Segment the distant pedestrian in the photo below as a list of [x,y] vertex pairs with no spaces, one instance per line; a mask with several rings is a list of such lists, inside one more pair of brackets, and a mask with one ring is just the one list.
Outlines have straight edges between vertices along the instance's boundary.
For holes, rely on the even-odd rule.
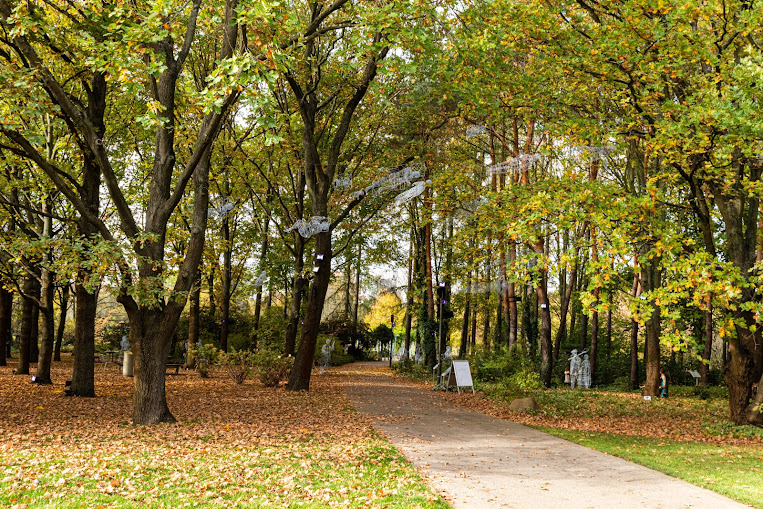
[[664,373],[663,369],[660,369],[660,376],[659,397],[662,398],[666,398],[667,396],[667,381],[666,376]]

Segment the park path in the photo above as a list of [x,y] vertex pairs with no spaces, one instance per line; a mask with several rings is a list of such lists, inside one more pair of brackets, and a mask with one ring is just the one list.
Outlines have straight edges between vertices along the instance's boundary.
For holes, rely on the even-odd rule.
[[407,380],[392,374],[382,363],[355,363],[331,369],[331,374],[339,376],[352,403],[359,412],[372,418],[375,428],[387,437],[430,480],[433,487],[456,508],[569,508],[662,508],[679,509],[690,508],[725,509],[748,507],[713,492],[624,460],[595,451],[511,421],[496,418],[455,406],[429,389],[411,385]]

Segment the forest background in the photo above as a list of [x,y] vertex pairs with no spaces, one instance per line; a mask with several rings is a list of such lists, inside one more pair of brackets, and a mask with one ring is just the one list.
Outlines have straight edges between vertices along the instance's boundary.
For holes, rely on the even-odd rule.
[[395,325],[409,354],[419,348],[428,367],[449,342],[457,354],[498,368],[499,375],[561,386],[567,350],[588,350],[594,384],[620,383],[657,395],[660,366],[669,366],[675,383],[696,367],[703,383],[726,383],[730,420],[737,424],[761,424],[763,357],[759,331],[762,245],[759,224],[763,146],[759,83],[763,68],[761,12],[756,2],[578,2],[264,1],[116,3],[99,1],[27,3],[0,0],[0,172],[1,273],[0,306],[0,365],[13,346],[21,375],[37,360],[36,381],[51,383],[51,362],[60,354],[70,302],[74,309],[72,394],[93,396],[99,297],[109,293],[124,310],[128,335],[135,361],[132,421],[140,425],[174,421],[165,393],[166,364],[185,342],[202,346],[207,339],[224,351],[266,347],[294,358],[287,389],[308,390],[320,333],[344,334],[360,352],[359,294],[369,264],[397,262],[409,272],[404,295]]

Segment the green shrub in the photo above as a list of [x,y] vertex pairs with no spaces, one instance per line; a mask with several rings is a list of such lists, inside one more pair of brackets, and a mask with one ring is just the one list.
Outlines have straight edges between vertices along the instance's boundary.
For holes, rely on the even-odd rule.
[[253,353],[247,350],[240,350],[228,353],[222,353],[219,357],[220,363],[225,366],[231,379],[237,384],[243,383],[253,370]]
[[218,349],[213,345],[208,343],[192,350],[192,353],[195,360],[195,367],[201,378],[209,378],[209,367],[217,363],[220,353]]
[[267,387],[277,387],[281,381],[287,379],[294,361],[293,356],[285,357],[276,352],[263,349],[251,355],[251,361],[261,383]]

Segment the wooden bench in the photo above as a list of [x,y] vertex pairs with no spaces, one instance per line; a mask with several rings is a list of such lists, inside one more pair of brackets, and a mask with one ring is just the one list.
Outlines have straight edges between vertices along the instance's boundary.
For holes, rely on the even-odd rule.
[[175,375],[179,374],[179,368],[185,365],[183,364],[185,363],[177,362],[169,362],[166,364],[166,368],[174,368],[175,370]]

